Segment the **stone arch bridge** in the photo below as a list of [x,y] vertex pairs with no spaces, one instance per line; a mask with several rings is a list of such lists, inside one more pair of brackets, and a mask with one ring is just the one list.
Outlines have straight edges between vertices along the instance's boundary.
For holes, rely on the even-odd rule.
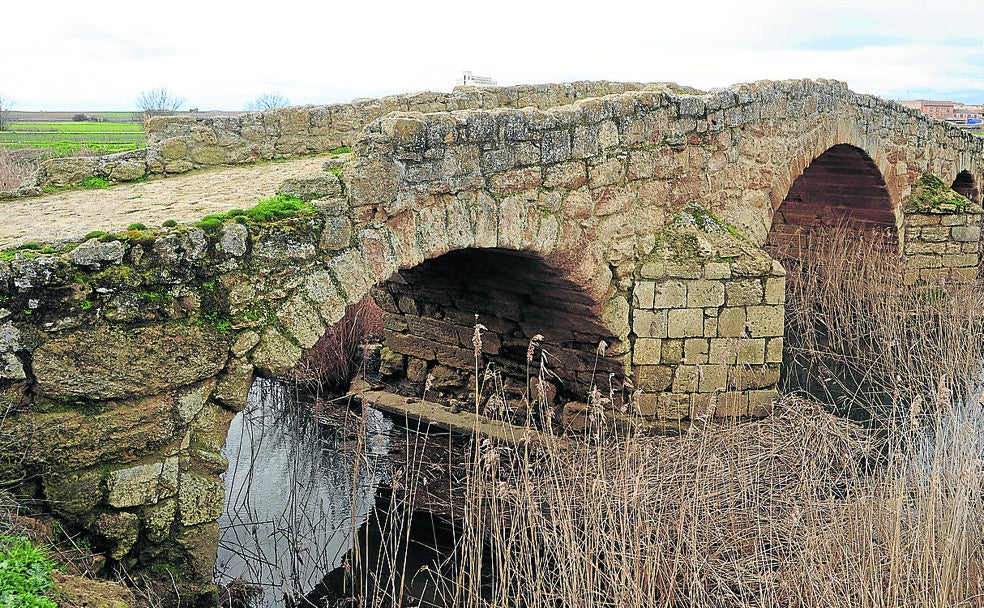
[[[560,392],[574,398],[610,374],[633,379],[640,415],[676,419],[706,411],[714,395],[718,415],[757,415],[769,410],[783,349],[784,256],[799,255],[815,226],[842,223],[878,231],[907,258],[910,280],[975,280],[978,272],[984,141],[889,102],[854,93],[836,81],[788,81],[747,84],[705,93],[666,85],[569,85],[562,96],[503,93],[506,99],[456,110],[453,95],[441,99],[448,111],[392,112],[342,124],[346,133],[359,132],[353,156],[335,175],[320,176],[331,194],[314,200],[316,211],[270,222],[236,221],[122,233],[50,252],[8,251],[0,264],[0,400],[5,410],[2,482],[44,499],[69,528],[84,530],[113,562],[140,569],[167,562],[207,603],[223,498],[221,449],[232,415],[241,409],[254,376],[283,374],[353,305],[372,290],[384,311],[389,370],[409,384],[433,376],[436,392],[451,396],[468,390],[475,361],[471,339],[475,319],[486,327],[481,364],[492,360],[508,375],[522,369],[529,339],[540,333],[554,358]],[[181,169],[236,157],[214,133],[237,131],[237,145],[253,146],[243,122],[236,125],[192,123],[183,135],[171,122],[136,166]],[[316,116],[337,111],[305,108],[279,111],[282,118],[308,112],[289,148],[312,152],[346,141],[311,128]],[[929,172],[967,197],[935,208],[908,204],[915,182]],[[100,159],[85,172],[136,162],[129,157]],[[594,365],[599,341],[609,345],[600,368]]]

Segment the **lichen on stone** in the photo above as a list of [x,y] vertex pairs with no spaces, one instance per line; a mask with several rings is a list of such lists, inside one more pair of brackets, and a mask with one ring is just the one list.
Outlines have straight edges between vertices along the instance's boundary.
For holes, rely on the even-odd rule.
[[917,179],[912,188],[911,194],[907,197],[904,207],[905,213],[919,213],[952,214],[960,213],[972,202],[948,186],[941,180],[930,173],[925,173]]

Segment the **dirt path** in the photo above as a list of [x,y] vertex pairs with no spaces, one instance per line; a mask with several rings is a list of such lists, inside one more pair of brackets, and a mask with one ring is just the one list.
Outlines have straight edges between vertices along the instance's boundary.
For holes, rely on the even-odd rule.
[[279,185],[287,178],[314,176],[321,172],[326,157],[307,157],[301,159],[237,167],[223,167],[139,183],[117,185],[105,190],[72,190],[19,200],[0,202],[0,249],[7,249],[26,242],[47,243],[77,239],[96,229],[111,232],[124,230],[133,223],[140,222],[150,227],[159,227],[165,220],[173,219],[180,223],[195,222],[207,214],[254,206],[259,199],[272,196]]

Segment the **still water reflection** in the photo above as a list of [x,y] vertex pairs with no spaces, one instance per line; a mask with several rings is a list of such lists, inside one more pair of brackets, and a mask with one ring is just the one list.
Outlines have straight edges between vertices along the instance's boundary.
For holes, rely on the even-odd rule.
[[337,567],[354,541],[359,527],[365,522],[374,503],[375,488],[384,480],[391,422],[375,410],[369,409],[361,422],[356,416],[350,428],[316,423],[305,404],[299,402],[289,385],[257,378],[252,387],[246,409],[234,418],[222,453],[231,463],[224,476],[226,503],[221,517],[216,582],[222,586],[236,579],[262,587],[264,593],[253,604],[271,608],[284,606],[310,592],[330,570]]

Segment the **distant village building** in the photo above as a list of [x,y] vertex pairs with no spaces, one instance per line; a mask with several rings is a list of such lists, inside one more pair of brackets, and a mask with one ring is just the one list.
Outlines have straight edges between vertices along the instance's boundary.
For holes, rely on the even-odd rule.
[[984,105],[963,104],[958,102],[935,100],[902,100],[897,102],[906,107],[918,110],[934,118],[947,121],[962,127],[972,129],[981,129],[984,121]]
[[476,76],[470,71],[464,71],[462,75],[462,79],[458,82],[456,86],[497,86],[497,82],[491,78],[482,76]]

